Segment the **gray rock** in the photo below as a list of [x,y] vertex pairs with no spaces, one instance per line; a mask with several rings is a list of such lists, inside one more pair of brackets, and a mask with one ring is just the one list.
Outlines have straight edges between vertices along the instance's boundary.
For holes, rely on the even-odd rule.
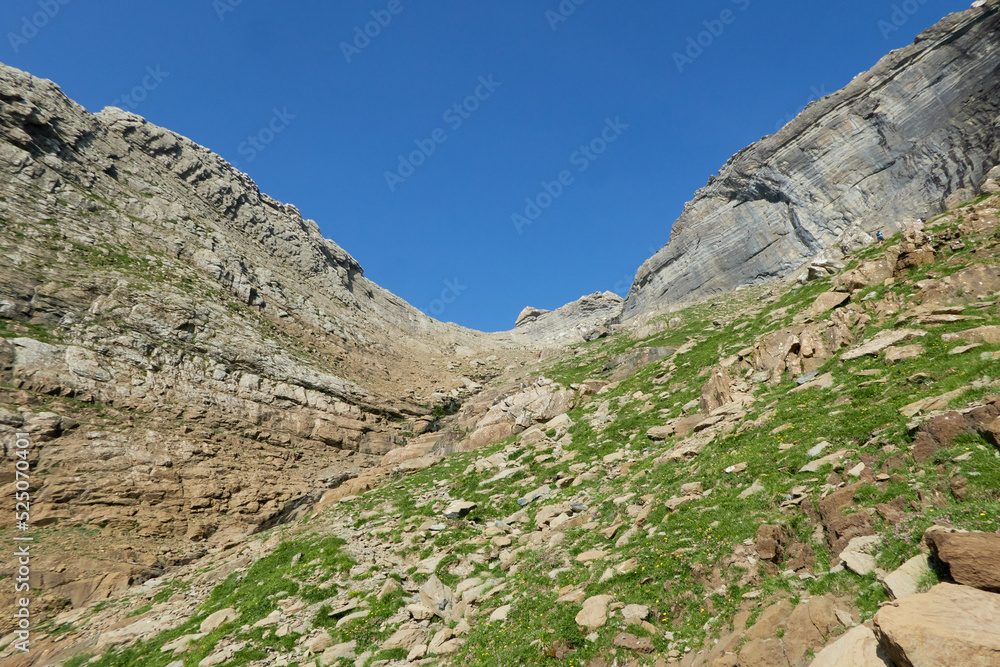
[[[887,55],[869,71],[859,75],[843,89],[813,103],[777,133],[739,152],[695,196],[672,227],[669,243],[640,267],[623,309],[625,321],[649,311],[786,274],[844,238],[845,246],[855,247],[856,230],[894,232],[904,222],[942,210],[947,199],[971,194],[1000,160],[1000,127],[996,122],[996,102],[1000,97],[1000,52],[995,43],[1000,16],[996,11],[973,10],[951,15],[922,33],[916,43]],[[989,0],[987,6],[996,10],[996,0]]]
[[565,343],[593,340],[608,335],[610,331],[609,325],[618,319],[621,314],[624,301],[620,296],[611,292],[598,292],[581,298],[554,311],[528,307],[521,312],[516,321],[514,333],[526,336],[529,341],[536,343],[541,341]]
[[477,507],[477,504],[473,502],[460,500],[455,500],[444,511],[444,516],[449,519],[453,520],[463,518],[468,515],[471,511]]

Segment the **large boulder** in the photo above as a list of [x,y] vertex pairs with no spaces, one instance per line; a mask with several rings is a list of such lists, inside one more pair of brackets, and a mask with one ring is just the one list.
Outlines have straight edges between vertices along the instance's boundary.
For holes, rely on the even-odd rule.
[[733,392],[732,381],[725,367],[721,367],[713,370],[710,379],[703,388],[700,400],[700,407],[702,412],[709,413],[718,408],[733,402]]
[[967,533],[930,529],[925,534],[925,539],[935,557],[947,565],[951,576],[958,583],[996,593],[1000,593],[1000,535],[980,532]]
[[996,344],[1000,342],[1000,326],[995,326],[991,325],[978,327],[951,334],[943,334],[941,339],[947,342],[958,340],[963,340],[972,343]]
[[936,586],[927,593],[909,596],[881,609],[874,617],[875,633],[881,646],[894,664],[905,667],[996,667],[1000,662],[1000,595],[965,586],[945,583]]
[[824,648],[810,665],[810,667],[893,667],[880,645],[872,629],[865,625],[860,625],[855,627],[835,641]]

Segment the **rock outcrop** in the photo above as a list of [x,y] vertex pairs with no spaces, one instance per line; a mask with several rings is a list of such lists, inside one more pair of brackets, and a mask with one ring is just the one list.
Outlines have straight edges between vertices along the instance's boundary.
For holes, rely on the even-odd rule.
[[609,335],[611,323],[617,320],[621,313],[624,300],[612,292],[597,293],[585,296],[554,311],[528,307],[521,312],[515,323],[515,332],[526,336],[532,342],[546,341],[567,344]]
[[[486,334],[435,321],[368,279],[356,261],[295,209],[260,192],[250,178],[201,145],[116,108],[92,114],[66,97],[55,84],[0,64],[0,372],[0,403],[13,408],[0,426],[6,460],[15,457],[6,437],[27,424],[35,441],[30,462],[37,475],[31,517],[39,525],[101,531],[101,537],[60,558],[34,563],[33,583],[81,605],[206,551],[292,518],[332,489],[376,466],[383,455],[430,429],[442,430],[431,410],[438,401],[482,389],[467,373],[485,381],[528,354],[515,352],[525,341],[510,334]],[[114,570],[86,555],[120,548],[135,565]],[[4,466],[0,486],[13,484],[12,466]]]
[[642,313],[789,273],[858,229],[890,231],[910,219],[939,212],[947,205],[971,198],[1000,158],[1000,77],[1000,0],[989,0],[974,9],[950,16],[919,35],[914,45],[892,52],[841,90],[810,105],[779,132],[739,152],[696,195],[673,226],[669,243],[641,266],[624,306],[623,318],[630,319]]

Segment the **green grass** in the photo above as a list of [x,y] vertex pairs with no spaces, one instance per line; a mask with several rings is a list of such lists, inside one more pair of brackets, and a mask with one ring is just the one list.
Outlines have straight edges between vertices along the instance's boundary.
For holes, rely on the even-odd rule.
[[[238,629],[244,625],[252,625],[278,608],[276,602],[285,594],[297,594],[306,581],[320,579],[327,574],[347,572],[354,562],[342,552],[343,541],[335,537],[316,537],[284,542],[270,555],[255,562],[242,578],[234,573],[214,589],[207,600],[187,622],[176,628],[161,633],[152,640],[105,654],[96,664],[100,667],[163,667],[175,659],[172,654],[160,652],[160,648],[168,642],[185,635],[196,633],[202,621],[213,612],[231,607],[239,613],[238,618],[195,642],[184,656],[185,666],[194,665],[212,653],[219,640],[226,636],[250,642],[227,665],[240,666],[267,656],[267,648],[290,650],[300,635],[291,633],[281,638],[265,633],[265,627],[243,632]],[[297,564],[292,561],[300,554]],[[331,595],[336,593],[336,589],[331,589]]]

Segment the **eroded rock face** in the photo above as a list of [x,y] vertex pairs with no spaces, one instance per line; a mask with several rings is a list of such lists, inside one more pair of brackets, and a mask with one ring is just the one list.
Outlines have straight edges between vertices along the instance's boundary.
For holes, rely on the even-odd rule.
[[621,313],[624,300],[619,296],[611,292],[598,292],[581,298],[554,311],[528,307],[521,312],[515,323],[515,332],[524,335],[533,342],[544,341],[553,342],[557,341],[564,344],[594,339],[602,335],[601,330],[617,320]]
[[577,392],[542,377],[531,386],[497,399],[481,418],[474,421],[475,428],[468,438],[459,445],[460,450],[469,450],[476,449],[521,432],[535,424],[543,423],[565,413],[575,405],[578,398]]
[[[816,102],[777,133],[739,152],[690,202],[672,228],[670,242],[640,268],[625,304],[623,318],[630,319],[645,311],[732,289],[736,286],[786,274],[835,243],[853,225],[867,231],[898,229],[908,220],[940,211],[949,197],[970,198],[1000,157],[1000,127],[996,122],[996,101],[1000,95],[1000,80],[994,75],[1000,65],[998,0],[989,0],[983,6],[949,17],[920,35],[915,44],[887,55],[873,69],[856,77],[846,88]],[[924,249],[915,246],[904,260],[911,264],[925,261]]]
[[[103,578],[81,553],[64,570],[48,571],[41,560],[32,572],[46,589],[80,605],[153,575],[158,569],[189,559],[190,554],[290,519],[330,490],[374,467],[382,456],[428,428],[436,389],[465,386],[465,396],[483,388],[466,377],[472,358],[494,356],[475,371],[484,380],[514,358],[506,356],[527,340],[519,334],[482,334],[432,320],[365,277],[357,262],[296,210],[261,193],[251,179],[202,146],[114,107],[93,115],[67,98],[53,83],[0,64],[0,244],[5,260],[0,267],[0,316],[5,332],[0,344],[1,439],[28,420],[35,440],[33,467],[47,471],[33,497],[32,518],[39,525],[100,530],[106,543],[130,540],[139,564]],[[45,396],[74,399],[72,414],[47,414]],[[369,486],[371,477],[344,489]]]
[[809,667],[892,667],[880,646],[871,628],[860,624],[822,650],[816,657]]

